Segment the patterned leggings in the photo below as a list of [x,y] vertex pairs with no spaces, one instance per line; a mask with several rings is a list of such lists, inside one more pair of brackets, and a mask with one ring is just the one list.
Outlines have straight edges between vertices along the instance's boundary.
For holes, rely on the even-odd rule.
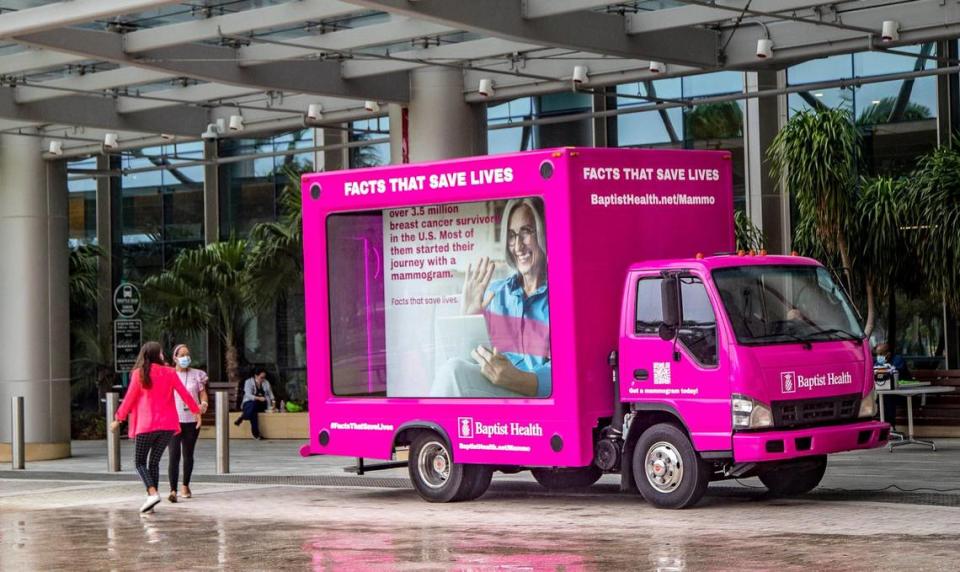
[[174,431],[155,431],[135,435],[135,467],[146,489],[158,487],[159,475],[159,464],[164,451],[174,434]]

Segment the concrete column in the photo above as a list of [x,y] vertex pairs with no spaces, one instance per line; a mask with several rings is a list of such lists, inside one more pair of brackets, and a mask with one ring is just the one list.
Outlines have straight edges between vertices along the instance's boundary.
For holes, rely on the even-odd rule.
[[63,161],[44,163],[40,138],[2,134],[0,138],[0,260],[5,266],[0,275],[0,315],[4,318],[0,331],[0,346],[4,353],[4,365],[0,370],[0,461],[9,461],[11,433],[11,396],[24,396],[26,460],[62,458],[70,455],[69,308],[68,273],[67,168]]
[[[98,329],[101,345],[109,356],[113,356],[113,311],[112,298],[114,290],[120,282],[122,270],[122,224],[121,213],[122,201],[120,176],[111,176],[97,177],[96,202],[96,227],[97,243],[102,252],[98,270],[98,301],[97,311]],[[119,156],[100,155],[96,157],[98,171],[105,173],[119,172]]]
[[[409,131],[408,135],[410,163],[475,155],[483,155],[487,153],[485,109],[483,105],[470,105],[465,102],[462,71],[445,67],[428,67],[411,71],[411,98],[408,110]],[[403,126],[395,123],[391,113],[390,134],[399,133]]]
[[[766,152],[776,135],[787,119],[787,107],[786,96],[772,96],[768,97],[747,99],[744,117],[745,170],[747,215],[765,233],[767,249],[772,253],[785,253],[790,251],[791,245],[790,199],[779,183],[771,178],[769,165],[766,161]],[[786,76],[783,71],[745,72],[745,90],[749,92],[786,87]]]
[[[203,145],[204,173],[204,204],[203,223],[204,245],[214,244],[220,240],[221,226],[221,195],[220,166],[217,162],[219,151],[219,144],[217,140],[204,140]],[[207,362],[207,372],[211,380],[219,381],[224,379],[221,366],[221,345],[219,337],[216,333],[208,330],[205,335],[204,343]]]
[[318,132],[322,134],[322,145],[337,146],[332,149],[325,149],[319,154],[322,159],[322,165],[318,165],[318,170],[326,172],[340,170],[349,168],[349,148],[341,146],[348,141],[348,132],[344,129],[323,129]]

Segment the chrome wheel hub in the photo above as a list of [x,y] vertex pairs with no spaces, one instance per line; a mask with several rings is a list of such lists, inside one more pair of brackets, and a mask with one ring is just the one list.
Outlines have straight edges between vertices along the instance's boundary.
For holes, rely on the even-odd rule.
[[432,488],[440,488],[445,484],[449,477],[451,464],[449,454],[446,448],[443,444],[434,441],[428,443],[420,450],[417,461],[418,470],[424,484]]
[[667,442],[657,442],[648,449],[645,459],[645,471],[648,482],[657,492],[668,493],[675,491],[681,483],[683,478],[683,465],[680,454],[672,444]]

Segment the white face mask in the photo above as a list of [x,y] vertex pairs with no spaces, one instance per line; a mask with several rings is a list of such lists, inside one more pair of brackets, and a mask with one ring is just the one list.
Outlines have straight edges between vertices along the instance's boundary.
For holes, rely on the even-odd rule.
[[177,358],[177,362],[178,364],[181,368],[186,368],[190,366],[191,360],[190,356],[182,356]]

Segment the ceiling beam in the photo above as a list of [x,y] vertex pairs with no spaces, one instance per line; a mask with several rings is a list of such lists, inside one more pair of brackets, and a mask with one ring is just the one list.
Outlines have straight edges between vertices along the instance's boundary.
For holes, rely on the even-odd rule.
[[338,17],[357,11],[357,6],[334,0],[298,0],[256,9],[251,9],[229,14],[139,30],[127,33],[124,37],[124,48],[126,52],[133,53],[218,37],[222,35],[239,34],[253,30],[297,24],[302,26],[306,22]]
[[609,0],[526,0],[523,13],[524,17],[529,18],[539,18],[587,10],[595,9],[612,4]]
[[[393,52],[390,57],[397,59],[361,60],[348,60],[343,63],[343,75],[347,78],[362,77],[429,66],[433,62],[440,64],[456,64],[460,62],[468,62],[472,59],[498,56],[538,49],[540,46],[495,38],[484,38],[480,39],[410,50]],[[572,63],[566,73],[572,74]]]
[[434,21],[451,27],[480,32],[493,36],[518,42],[604,54],[633,59],[649,59],[705,67],[717,66],[719,41],[718,34],[710,30],[695,28],[631,35],[626,33],[624,20],[621,16],[596,12],[577,12],[533,19],[524,19],[522,2],[514,0],[420,0],[413,2],[406,0],[349,0],[354,4],[398,14]]
[[289,43],[304,47],[296,47],[258,43],[254,39],[253,44],[239,48],[240,66],[254,65],[264,62],[312,56],[327,50],[350,51],[372,46],[397,43],[413,39],[437,35],[455,31],[449,27],[432,22],[402,17],[393,17],[387,22],[327,33],[311,35],[284,40]]
[[30,49],[10,55],[0,57],[0,75],[10,75],[42,70],[59,67],[88,59],[74,54],[69,54],[39,49]]
[[[770,36],[774,43],[773,57],[758,61],[755,54],[759,28],[751,27],[749,32],[734,31],[725,53],[726,67],[735,69],[780,68],[795,62],[839,54],[871,50],[880,51],[885,48],[956,38],[960,33],[960,3],[937,0],[917,0],[906,3],[879,5],[875,4],[853,3],[840,8],[839,17],[843,24],[852,28],[876,30],[875,35],[853,30],[845,30],[802,22],[784,21],[767,23]],[[894,20],[900,23],[900,39],[893,43],[880,43],[880,31],[884,20]]]
[[[243,67],[273,62],[275,66],[281,60],[313,56],[325,50],[355,50],[374,45],[387,44],[452,31],[446,27],[437,24],[400,17],[396,17],[387,22],[324,34],[306,36],[288,40],[289,45],[255,43],[238,49],[239,63]],[[134,67],[123,67],[115,70],[93,73],[45,82],[41,85],[76,87],[84,89],[110,89],[132,84],[152,82],[177,77],[161,72],[144,70]],[[207,83],[200,85],[173,88],[149,94],[154,96],[177,100],[201,101],[242,96],[258,90],[219,83]],[[177,103],[156,100],[124,98],[117,106],[121,113],[132,111],[157,108]],[[18,88],[18,100],[38,101],[62,96],[63,92],[38,86]],[[58,52],[43,51],[38,53],[58,54]],[[0,57],[0,69],[4,60]],[[290,47],[294,44],[305,47]]]
[[735,19],[746,9],[755,13],[783,14],[810,8],[819,8],[825,6],[839,6],[850,0],[753,0],[749,2],[745,0],[714,0],[711,7],[700,5],[693,5],[650,11],[643,11],[626,16],[628,33],[635,34],[666,30],[691,26],[703,25]]
[[154,49],[136,54],[127,54],[123,49],[123,40],[120,34],[72,28],[65,28],[16,37],[17,41],[29,45],[142,68],[208,81],[264,90],[276,90],[405,103],[409,97],[409,82],[405,72],[348,81],[341,78],[339,61],[290,61],[281,65],[265,64],[243,67],[237,64],[237,51],[233,48],[194,43]]
[[27,103],[64,96],[68,90],[96,91],[105,90],[122,86],[132,86],[164,80],[171,77],[167,74],[151,70],[145,70],[129,67],[125,67],[102,72],[83,74],[68,74],[61,78],[36,84],[17,86],[16,99],[18,103]]
[[165,5],[178,3],[179,0],[69,0],[0,14],[0,38],[11,38],[19,35],[33,33],[120,15],[137,12]]
[[133,131],[151,133],[169,133],[196,136],[209,121],[209,114],[207,110],[197,106],[178,105],[152,111],[124,114],[118,114],[114,98],[94,96],[74,95],[26,104],[17,104],[14,89],[3,87],[0,91],[0,118],[21,121],[73,125],[120,131]]

